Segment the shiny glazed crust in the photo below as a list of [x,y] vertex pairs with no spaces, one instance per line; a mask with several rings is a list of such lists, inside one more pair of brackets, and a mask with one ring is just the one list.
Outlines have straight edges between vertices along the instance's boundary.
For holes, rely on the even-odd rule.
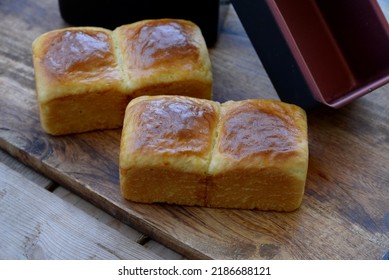
[[122,194],[127,199],[139,202],[164,202],[178,204],[230,208],[292,211],[300,206],[303,195],[307,171],[308,155],[307,128],[305,111],[296,106],[276,101],[252,100],[227,102],[221,105],[216,102],[185,97],[159,96],[136,98],[128,104],[122,135],[120,154],[120,178]]
[[[113,32],[104,28],[88,27],[72,27],[48,32],[38,37],[32,44],[33,61],[35,72],[36,87],[42,127],[48,133],[56,135],[81,132],[99,129],[117,128],[122,126],[125,108],[133,97],[141,95],[177,94],[211,99],[212,90],[212,79],[210,62],[204,40],[198,26],[188,21],[163,19],[161,20],[148,20],[120,27]],[[150,29],[148,35],[154,38],[160,36],[159,44],[155,44],[154,48],[146,47],[148,38],[132,35],[130,30]]]
[[51,31],[40,36],[33,43],[33,59],[37,93],[41,124],[44,130],[48,133],[55,135],[83,132],[98,129],[121,128],[125,108],[129,101],[123,90],[123,80],[114,48],[111,32],[105,29],[90,27],[86,28],[80,27],[73,27],[60,30]]
[[212,179],[212,184],[208,187],[207,198],[207,205],[213,207],[224,207],[268,210],[289,211],[295,210],[300,206],[304,191],[308,161],[307,122],[305,112],[299,107],[277,101],[263,100],[248,100],[235,102],[231,101],[222,104],[217,138],[208,172]]
[[44,102],[55,99],[87,92],[105,91],[114,89],[119,90],[123,80],[114,48],[112,37],[110,31],[102,28],[88,27],[72,27],[59,30],[55,30],[41,35],[33,42],[32,49],[36,80],[36,84],[39,101]]
[[118,27],[114,32],[114,37],[117,43],[118,50],[122,55],[122,66],[126,74],[127,87],[132,93],[133,98],[143,95],[162,95],[166,94],[181,95],[202,98],[211,99],[212,95],[212,80],[211,65],[206,44],[204,39],[198,26],[189,21],[181,20],[162,19],[158,20],[146,20]]
[[124,198],[140,202],[163,202],[179,204],[205,206],[206,186],[204,182],[207,177],[207,168],[209,164],[218,117],[218,103],[202,99],[178,96],[162,96],[148,97],[144,96],[132,100],[127,107],[123,128],[120,151],[120,174],[121,188]]

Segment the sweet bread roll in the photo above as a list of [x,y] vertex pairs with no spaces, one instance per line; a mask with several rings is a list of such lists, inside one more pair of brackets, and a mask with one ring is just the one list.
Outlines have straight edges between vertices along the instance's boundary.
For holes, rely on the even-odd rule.
[[308,153],[306,116],[304,111],[296,106],[276,101],[250,100],[236,102],[232,101],[222,104],[212,101],[187,97],[169,96],[145,97],[133,99],[126,110],[120,150],[120,177],[121,191],[125,199],[145,203],[162,202],[174,204],[229,208],[291,211],[299,207],[303,196],[307,171]]
[[210,99],[212,92],[212,78],[210,61],[204,39],[199,29],[194,23],[182,20],[162,19],[158,20],[147,20],[119,27],[113,32],[107,29],[91,27],[74,27],[51,31],[40,36],[33,42],[32,51],[38,101],[42,126],[46,132],[55,135],[83,132],[92,130],[116,128],[122,126],[125,109],[129,101],[136,96],[165,94],[184,95]]
[[207,191],[207,205],[211,207],[219,207],[253,209],[285,211],[291,211],[299,207],[303,196],[307,171],[308,158],[307,125],[305,112],[296,106],[276,101],[258,100],[246,100],[248,101],[230,102],[224,103],[221,108],[218,131],[218,136],[216,140],[208,173],[212,180]]
[[122,195],[128,199],[144,203],[161,202],[188,205],[205,206],[207,169],[210,161],[213,141],[215,136],[219,108],[217,103],[207,100],[176,96],[167,97],[163,96],[147,97],[143,96],[132,100],[127,108],[123,128],[120,151],[120,176]]
[[123,78],[116,54],[111,31],[102,28],[84,27],[74,27],[49,32],[42,35],[33,42],[32,49],[37,93],[41,122],[42,126],[46,132],[55,135],[81,132],[98,129],[104,129],[121,127],[124,115],[125,108],[129,101],[129,97],[124,93]]
[[133,97],[137,97],[143,95],[164,95],[168,94],[189,96],[200,98],[211,99],[212,95],[212,78],[211,65],[206,44],[199,27],[190,21],[169,19],[162,19],[158,20],[144,20],[131,24],[121,26],[114,30],[114,37],[117,43],[118,50],[122,55],[122,66],[126,75],[126,81],[127,87]]

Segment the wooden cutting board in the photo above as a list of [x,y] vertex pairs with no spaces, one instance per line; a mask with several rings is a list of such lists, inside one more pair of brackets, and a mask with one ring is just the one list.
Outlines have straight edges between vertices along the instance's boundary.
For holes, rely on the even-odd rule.
[[[41,131],[35,93],[34,75],[31,59],[31,43],[41,33],[66,26],[60,17],[56,1],[5,0],[0,3],[0,129],[0,147],[29,165],[123,221],[189,258],[238,259],[380,259],[389,248],[389,86],[379,89],[341,109],[318,108],[308,114],[310,159],[305,195],[301,208],[293,213],[284,213],[159,205],[147,205],[131,203],[122,199],[119,190],[118,165],[119,145],[121,130],[100,131],[61,137],[52,137]],[[217,44],[210,51],[214,75],[214,99],[220,101],[254,98],[278,99],[275,91],[243,29],[232,7],[230,7]]]

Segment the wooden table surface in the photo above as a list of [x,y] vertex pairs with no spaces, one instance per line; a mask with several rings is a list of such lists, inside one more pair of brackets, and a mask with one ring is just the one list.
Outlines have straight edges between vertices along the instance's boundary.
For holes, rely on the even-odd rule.
[[[34,75],[31,58],[31,42],[43,32],[67,26],[60,18],[57,1],[1,0],[0,5],[0,161],[0,259],[183,259],[187,258],[216,259],[381,259],[389,248],[389,85],[385,86],[338,110],[320,107],[308,113],[310,157],[305,195],[301,208],[291,213],[284,213],[159,205],[147,205],[131,203],[121,198],[118,185],[118,147],[121,130],[102,131],[59,137],[48,136],[41,129],[37,110]],[[217,43],[210,51],[214,77],[214,99],[220,101],[254,98],[279,99],[231,5],[230,5]],[[388,11],[388,1],[380,1],[386,14]]]

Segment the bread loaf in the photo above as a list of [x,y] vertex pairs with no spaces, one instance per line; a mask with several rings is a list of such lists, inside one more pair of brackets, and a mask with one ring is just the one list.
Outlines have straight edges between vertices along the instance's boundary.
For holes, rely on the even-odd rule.
[[196,25],[189,21],[179,20],[162,19],[160,20],[147,20],[119,27],[113,32],[115,38],[117,43],[117,48],[121,55],[122,68],[125,75],[127,88],[133,97],[145,95],[160,95],[169,94],[189,96],[200,98],[211,99],[212,87],[212,78],[211,65],[206,44],[200,30]]
[[146,20],[123,26],[113,31],[94,27],[73,27],[51,31],[40,36],[33,42],[32,50],[39,109],[42,127],[48,133],[55,135],[84,132],[92,130],[122,127],[125,108],[131,99],[139,95],[176,94],[211,99],[212,91],[212,79],[211,66],[206,45],[199,28],[192,22],[183,20],[161,19],[159,20]]
[[291,211],[299,208],[303,196],[307,171],[308,158],[307,125],[305,112],[299,107],[277,101],[254,100],[230,101],[223,104],[209,100],[178,96],[144,96],[132,100],[127,107],[123,127],[120,151],[120,184],[123,197],[136,202],[151,203],[163,203],[228,208]]

